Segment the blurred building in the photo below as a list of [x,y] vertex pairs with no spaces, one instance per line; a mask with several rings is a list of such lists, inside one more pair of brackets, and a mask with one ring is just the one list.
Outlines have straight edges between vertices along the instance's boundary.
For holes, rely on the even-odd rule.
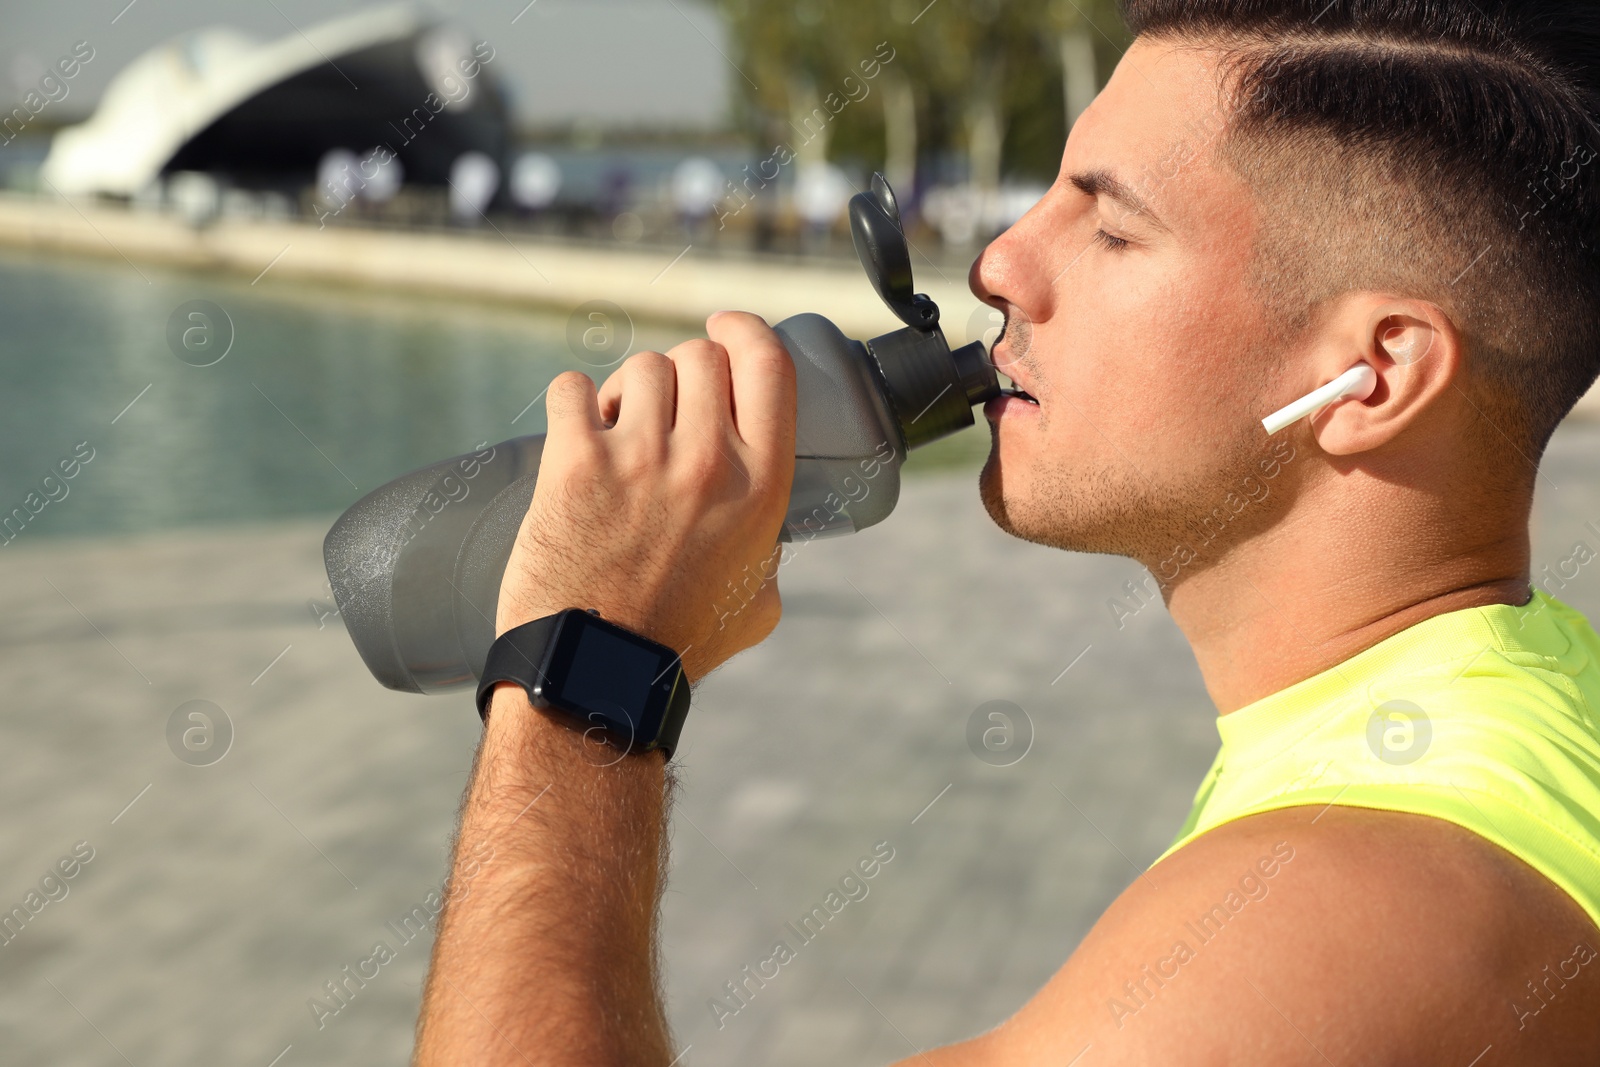
[[[407,184],[444,187],[464,156],[480,169],[485,158],[503,173],[509,142],[507,107],[495,74],[495,49],[406,6],[369,9],[261,44],[226,27],[195,31],[145,53],[116,74],[88,122],[58,131],[40,173],[41,181],[61,194],[138,198],[171,174],[200,172],[227,188],[298,194],[319,181],[319,169],[333,153],[386,163],[392,157]],[[358,170],[343,180],[348,194],[375,177]]]
[[[266,9],[288,32],[281,35],[244,0],[177,0],[135,39],[109,39],[75,91],[74,106],[93,98],[90,76],[109,76],[88,120],[56,130],[47,152],[25,144],[0,161],[6,181],[34,193],[108,197],[176,213],[198,227],[219,216],[314,217],[317,225],[420,227],[483,224],[566,239],[653,245],[679,253],[686,247],[854,257],[842,208],[886,161],[889,117],[899,114],[901,203],[920,246],[964,251],[1007,226],[1036,200],[1046,184],[1005,175],[984,186],[957,147],[925,135],[950,124],[906,95],[912,82],[937,88],[912,47],[879,46],[868,76],[851,40],[837,46],[861,78],[818,68],[813,80],[831,91],[803,109],[795,101],[818,96],[784,73],[791,58],[785,50],[766,68],[743,23],[707,0],[539,0],[507,19],[484,0],[460,0],[448,23],[409,4],[363,9],[315,24],[294,21],[313,0],[281,0]],[[183,14],[238,25],[187,30],[151,47]],[[455,28],[457,19],[495,26],[487,41]],[[768,100],[755,95],[753,77],[764,86],[789,87]],[[767,14],[787,27],[791,17],[775,7]],[[37,146],[49,132],[43,125],[31,133]]]

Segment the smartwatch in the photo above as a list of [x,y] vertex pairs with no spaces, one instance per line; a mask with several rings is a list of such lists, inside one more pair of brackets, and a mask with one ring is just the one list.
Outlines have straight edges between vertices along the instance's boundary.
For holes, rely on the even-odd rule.
[[574,729],[600,729],[607,739],[627,751],[663,750],[670,759],[690,704],[690,685],[678,652],[599,617],[598,611],[567,609],[508,630],[493,641],[477,689],[477,707],[484,721],[494,685],[505,680],[524,688],[533,707],[556,711]]

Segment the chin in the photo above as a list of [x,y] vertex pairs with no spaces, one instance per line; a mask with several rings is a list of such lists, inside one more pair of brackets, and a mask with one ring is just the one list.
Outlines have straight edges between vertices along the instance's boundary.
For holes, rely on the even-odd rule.
[[997,449],[993,449],[979,475],[979,489],[982,502],[992,521],[1005,532],[1017,536],[1018,534],[1010,519],[1004,496],[1003,477],[1001,473]]
[[[1072,485],[1061,484],[1036,468],[1009,477],[996,451],[992,451],[978,479],[981,499],[992,520],[1003,531],[1025,541],[1062,550],[1143,558],[1143,533],[1150,522],[1139,513],[1132,495],[1133,487],[1116,483],[1113,479],[1088,477]],[[1099,507],[1082,507],[1091,501]],[[1125,506],[1111,506],[1117,500]]]
[[1014,457],[1008,461],[1001,461],[1000,427],[991,423],[991,450],[979,476],[980,497],[990,518],[1000,529],[1013,536],[1032,541],[1037,539],[1024,520],[1030,509],[1025,501],[1022,484],[1032,472],[1027,464],[1019,464]]
[[1067,531],[1051,528],[1059,524],[1059,515],[1053,523],[1052,517],[1039,514],[1015,483],[1016,479],[1009,485],[996,449],[991,453],[979,477],[980,496],[985,508],[992,520],[1000,529],[1017,538],[1036,543],[1070,549],[1079,548],[1077,544],[1063,543],[1062,534]]

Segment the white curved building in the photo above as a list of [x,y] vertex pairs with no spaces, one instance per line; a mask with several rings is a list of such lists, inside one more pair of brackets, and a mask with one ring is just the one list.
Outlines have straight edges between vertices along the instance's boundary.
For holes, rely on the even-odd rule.
[[315,181],[319,159],[337,147],[360,153],[385,145],[399,158],[408,183],[444,186],[452,163],[467,151],[480,152],[503,164],[507,146],[506,105],[492,71],[494,50],[403,5],[366,10],[261,44],[229,28],[213,28],[191,33],[143,54],[115,76],[89,121],[57,132],[41,172],[42,181],[62,195],[136,196],[169,172],[204,171],[235,187],[295,192]]

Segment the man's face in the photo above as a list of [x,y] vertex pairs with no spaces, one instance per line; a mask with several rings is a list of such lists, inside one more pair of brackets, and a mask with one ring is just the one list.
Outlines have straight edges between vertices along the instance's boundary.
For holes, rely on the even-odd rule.
[[986,249],[972,269],[971,284],[979,296],[1007,313],[1007,327],[993,354],[997,366],[1040,403],[1002,397],[984,408],[993,430],[993,449],[980,481],[985,504],[998,525],[1020,537],[1065,548],[1129,555],[1153,567],[1179,544],[1194,544],[1203,518],[1258,483],[1271,448],[1259,421],[1271,408],[1285,338],[1272,336],[1263,311],[1247,288],[1255,214],[1251,191],[1214,153],[1231,116],[1218,88],[1215,52],[1138,40],[1127,53],[1105,89],[1072,129],[1057,183],[1027,215]]

